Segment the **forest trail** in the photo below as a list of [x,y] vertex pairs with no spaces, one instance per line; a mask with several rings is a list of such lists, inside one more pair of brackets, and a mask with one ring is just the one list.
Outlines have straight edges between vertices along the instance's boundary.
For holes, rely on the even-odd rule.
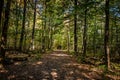
[[102,72],[101,71],[96,69],[89,65],[83,64],[81,64],[77,63],[75,59],[70,55],[66,54],[66,52],[60,51],[54,51],[52,52],[47,54],[43,54],[41,58],[38,60],[32,60],[32,56],[29,61],[21,62],[17,62],[11,65],[7,65],[6,68],[6,70],[0,70],[0,79],[5,80],[95,80],[93,79],[97,80],[101,80],[105,77],[102,76]]

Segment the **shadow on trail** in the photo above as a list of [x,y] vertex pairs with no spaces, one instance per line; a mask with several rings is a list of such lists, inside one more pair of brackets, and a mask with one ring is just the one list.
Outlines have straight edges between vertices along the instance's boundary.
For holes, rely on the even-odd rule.
[[[6,70],[4,69],[5,70],[0,70],[0,79],[5,80],[85,80],[98,79],[100,80],[106,78],[104,77],[103,77],[101,72],[94,70],[92,70],[90,66],[83,64],[78,64],[72,56],[65,53],[66,52],[60,51],[55,51],[50,54],[44,54],[40,60],[34,61],[21,62],[17,62],[12,65],[8,65],[6,66]],[[32,58],[33,57],[29,58],[32,59]],[[108,79],[107,77],[106,79]]]

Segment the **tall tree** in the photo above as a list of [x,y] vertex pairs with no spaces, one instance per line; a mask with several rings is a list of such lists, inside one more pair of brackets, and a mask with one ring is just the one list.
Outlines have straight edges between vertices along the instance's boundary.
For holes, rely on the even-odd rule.
[[23,41],[25,32],[25,22],[26,16],[26,12],[27,0],[24,0],[24,5],[23,18],[22,27],[20,39],[19,49],[22,50],[23,45]]
[[77,0],[74,0],[74,51],[76,55],[78,55],[77,50]]
[[47,21],[46,23],[47,17],[47,0],[45,0],[44,3],[44,21],[43,28],[42,41],[42,52],[44,53],[46,50],[46,29],[47,23],[46,25]]
[[34,51],[34,36],[35,30],[36,18],[36,6],[37,0],[35,0],[34,3],[34,13],[33,24],[32,37],[32,48]]
[[16,2],[16,15],[15,28],[15,33],[14,37],[15,35],[14,40],[15,38],[14,43],[14,47],[16,51],[17,47],[17,40],[18,36],[17,38],[18,31],[19,19],[19,15],[20,11],[19,8],[20,2],[18,6],[18,4],[17,0]]
[[105,17],[106,15],[105,22],[105,26],[104,39],[104,47],[105,59],[105,63],[108,69],[110,69],[110,58],[109,45],[109,0],[106,0],[105,9]]
[[1,21],[3,8],[4,4],[4,0],[1,0],[0,3],[0,34],[1,32]]
[[2,28],[1,42],[1,47],[0,45],[1,51],[1,53],[3,61],[4,61],[5,57],[6,48],[7,40],[7,34],[9,26],[9,19],[10,13],[11,1],[13,0],[7,0],[7,4],[5,10],[5,17],[4,24]]
[[70,50],[70,35],[69,26],[71,25],[68,25],[67,28],[67,51],[69,54]]
[[83,61],[84,61],[86,54],[87,41],[87,0],[85,0],[85,5],[84,18],[84,26],[83,39]]
[[95,13],[97,13],[96,6],[96,1],[95,4],[95,10],[94,8],[95,12],[94,23],[94,27],[93,40],[93,52],[95,57],[96,51],[96,39],[97,27],[97,19],[96,21],[97,17],[96,18],[97,14]]

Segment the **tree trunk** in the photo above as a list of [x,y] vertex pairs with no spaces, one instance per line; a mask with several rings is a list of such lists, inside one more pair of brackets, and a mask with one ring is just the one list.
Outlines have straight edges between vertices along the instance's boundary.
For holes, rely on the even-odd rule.
[[7,5],[5,11],[5,17],[4,24],[2,28],[1,42],[1,47],[0,45],[1,50],[1,54],[4,62],[6,49],[7,39],[7,34],[9,26],[9,20],[10,12],[11,0],[7,0]]
[[75,0],[74,3],[75,10],[74,13],[74,50],[76,57],[78,55],[77,50],[77,0]]
[[41,40],[41,46],[42,50],[41,50],[43,54],[45,51],[45,38],[44,34],[45,36],[44,29],[44,23],[43,25],[44,22],[42,20],[42,27]]
[[94,29],[93,42],[93,48],[94,58],[96,53],[97,52],[96,49],[96,39],[97,27],[97,22],[96,17],[97,19],[96,14],[97,16],[96,12],[97,14],[96,6],[96,2],[95,5],[95,13],[96,11],[95,16],[94,22],[95,20],[94,25]]
[[119,56],[119,49],[120,51],[119,47],[120,43],[119,45],[119,36],[118,38],[119,33],[119,29],[117,25],[117,17],[115,17],[115,22],[114,22],[116,29],[116,34],[115,32],[116,36],[116,43],[115,52],[116,50],[115,58],[118,53]]
[[84,26],[83,39],[83,57],[82,55],[83,58],[83,62],[85,60],[86,54],[87,41],[87,4],[85,7],[85,13],[84,22]]
[[2,24],[1,23],[2,17],[2,13],[4,4],[4,0],[1,0],[0,3],[0,34],[1,36],[2,27],[1,29]]
[[110,69],[110,59],[109,46],[109,0],[106,0],[105,9],[106,20],[105,21],[105,28],[104,41],[104,47],[105,59],[105,63],[108,69]]
[[36,18],[36,6],[37,0],[35,0],[34,5],[34,14],[33,25],[32,38],[32,43],[31,41],[32,45],[32,50],[34,50],[34,36],[35,30]]
[[20,39],[19,49],[22,50],[23,45],[23,41],[25,32],[25,21],[26,17],[25,19],[26,15],[26,4],[27,6],[26,0],[24,0],[24,7],[23,18],[22,27]]
[[44,18],[45,17],[43,28],[43,33],[42,36],[43,34],[42,39],[42,51],[43,53],[46,52],[46,8],[47,10],[46,0],[44,4],[45,10],[44,16],[45,14]]
[[[50,51],[52,49],[53,41],[53,28],[54,27],[50,26],[50,41],[49,45]],[[51,22],[51,21],[50,20],[50,22]]]
[[18,15],[19,17],[18,12],[19,9],[16,1],[16,17],[15,30],[15,36],[14,40],[15,38],[14,45],[16,47],[14,47],[16,51],[17,47],[17,40],[18,28],[18,22],[19,20]]
[[69,54],[70,50],[70,36],[69,25],[67,27],[67,51]]
[[50,50],[50,29],[48,30],[49,34],[48,32],[48,39],[47,37],[48,41],[47,39],[48,44],[47,45],[47,49]]

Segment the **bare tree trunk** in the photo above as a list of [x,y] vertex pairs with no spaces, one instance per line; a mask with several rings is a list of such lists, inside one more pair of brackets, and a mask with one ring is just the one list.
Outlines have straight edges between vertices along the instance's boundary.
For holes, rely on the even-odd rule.
[[70,36],[69,25],[67,27],[67,51],[69,54],[70,50]]
[[97,27],[96,14],[97,13],[96,6],[96,2],[95,4],[95,11],[96,9],[95,13],[96,11],[95,15],[95,19],[94,26],[94,30],[93,43],[93,48],[94,58],[96,53],[97,52],[96,49],[96,39]]
[[[54,27],[50,26],[50,42],[49,47],[51,51],[53,44],[53,28]],[[51,21],[50,20],[50,22],[51,22]]]
[[104,47],[105,59],[105,63],[108,69],[110,69],[110,56],[109,43],[109,0],[106,0],[105,9],[106,20],[105,21],[105,28],[104,41]]
[[42,41],[42,51],[43,53],[46,52],[46,8],[47,10],[46,0],[44,4],[45,10],[44,16],[45,14],[44,18],[45,17],[43,28]]
[[2,13],[4,4],[4,0],[1,0],[0,3],[0,34],[1,36],[2,27],[1,29],[2,24],[1,23],[2,17]]
[[[87,41],[87,6],[86,4],[85,12],[84,25],[83,40],[83,57],[82,55],[83,58],[83,62],[85,60],[86,54]],[[85,2],[86,2],[86,1],[85,0]]]
[[48,29],[48,33],[49,31],[47,38],[47,43],[48,41],[47,45],[47,49],[50,50],[50,29]]
[[17,40],[18,28],[18,22],[19,20],[18,15],[18,11],[19,9],[16,1],[16,17],[15,30],[15,36],[14,40],[15,38],[14,45],[16,47],[14,47],[16,51],[17,47]]
[[32,45],[32,50],[34,50],[34,36],[35,30],[36,18],[36,8],[37,0],[35,0],[34,5],[34,14],[33,25],[32,38],[32,43],[31,41]]
[[25,32],[25,21],[26,17],[25,19],[26,15],[26,7],[27,3],[26,2],[28,1],[24,0],[24,7],[23,18],[22,27],[20,39],[19,49],[22,50],[23,45],[23,41]]
[[7,39],[7,34],[9,26],[9,20],[10,12],[11,0],[7,0],[7,5],[5,11],[5,17],[4,24],[2,28],[2,33],[1,40],[1,44],[0,49],[1,47],[1,54],[4,62],[6,49]]
[[75,0],[74,3],[75,10],[74,13],[74,50],[76,57],[78,55],[77,50],[77,0]]

